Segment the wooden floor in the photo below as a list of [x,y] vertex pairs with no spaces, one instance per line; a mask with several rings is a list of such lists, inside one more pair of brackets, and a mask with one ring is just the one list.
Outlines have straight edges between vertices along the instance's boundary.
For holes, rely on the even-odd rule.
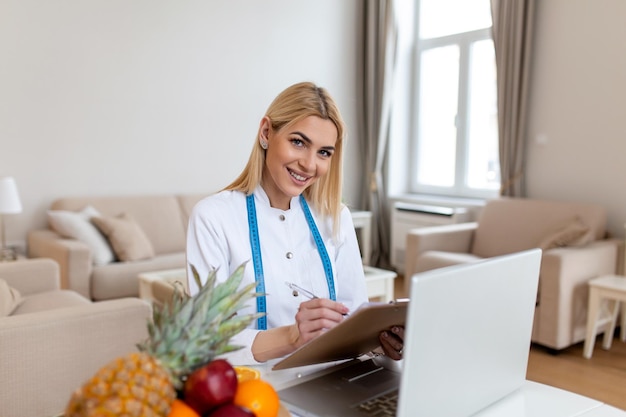
[[596,341],[591,360],[582,357],[583,347],[582,342],[554,354],[542,347],[533,345],[530,350],[527,379],[560,388],[590,397],[626,411],[626,345],[618,337],[614,338],[611,349],[607,351],[602,348],[602,339],[600,335]]
[[[537,345],[532,345],[530,349],[527,379],[570,391],[598,400],[626,411],[626,343],[621,342],[620,338],[615,336],[611,349],[607,351],[602,349],[602,337],[598,336],[591,360],[582,357],[583,346],[582,342],[556,353]],[[395,293],[396,299],[406,297],[402,275],[395,280]]]

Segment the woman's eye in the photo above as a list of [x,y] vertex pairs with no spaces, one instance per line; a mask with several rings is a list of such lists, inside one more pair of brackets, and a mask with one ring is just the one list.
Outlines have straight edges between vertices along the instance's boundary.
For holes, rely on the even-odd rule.
[[323,156],[328,158],[332,156],[334,154],[330,151],[326,150],[320,150],[320,154]]
[[304,143],[301,139],[297,138],[292,138],[294,139],[291,139],[292,144],[294,144],[296,146],[303,146],[304,144]]

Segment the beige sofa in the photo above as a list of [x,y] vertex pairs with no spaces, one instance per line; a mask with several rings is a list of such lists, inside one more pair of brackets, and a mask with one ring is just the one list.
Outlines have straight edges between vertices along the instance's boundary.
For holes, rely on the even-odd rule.
[[[62,412],[73,390],[77,388],[101,367],[116,357],[136,350],[135,345],[147,337],[147,322],[152,314],[150,304],[136,298],[128,298],[94,303],[72,291],[59,289],[59,266],[51,259],[35,259],[0,263],[0,278],[7,288],[18,291],[20,302],[7,316],[0,317],[0,417],[40,417],[57,415]],[[0,295],[0,307],[7,307],[7,298]]]
[[622,242],[614,239],[605,239],[607,217],[605,209],[597,205],[525,199],[503,198],[487,202],[476,222],[424,228],[412,230],[407,237],[405,276],[409,277],[418,272],[539,247],[543,249],[538,296],[532,338],[533,342],[558,350],[584,340],[588,292],[587,283],[591,278],[616,272],[618,252]]
[[[117,196],[62,198],[53,202],[48,212],[49,228],[29,231],[27,239],[29,257],[44,257],[53,259],[59,263],[61,270],[61,287],[71,289],[92,300],[103,300],[134,296],[138,296],[138,273],[185,267],[185,241],[188,218],[193,207],[205,194],[129,196]],[[105,240],[113,256],[102,256],[106,249],[102,243],[92,240],[103,237],[94,235],[103,231],[104,226],[99,224],[96,232],[81,229],[77,235],[73,230],[59,230],[59,218],[75,218],[78,213],[94,225],[94,214],[107,221],[108,233]],[[83,223],[82,228],[95,226]],[[92,233],[88,238],[84,238],[87,231]],[[119,224],[126,225],[116,229]]]

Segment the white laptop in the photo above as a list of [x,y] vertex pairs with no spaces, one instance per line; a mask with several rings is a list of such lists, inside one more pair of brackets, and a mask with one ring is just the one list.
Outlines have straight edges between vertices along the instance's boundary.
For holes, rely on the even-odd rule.
[[521,387],[525,380],[537,291],[541,252],[538,248],[527,251],[487,259],[482,261],[443,268],[416,274],[412,278],[406,326],[404,357],[401,367],[386,366],[378,360],[352,361],[338,366],[331,373],[327,369],[317,377],[279,391],[280,399],[295,416],[336,417],[361,417],[369,415],[379,398],[392,397],[388,400],[397,409],[390,414],[376,414],[403,417],[470,416]]

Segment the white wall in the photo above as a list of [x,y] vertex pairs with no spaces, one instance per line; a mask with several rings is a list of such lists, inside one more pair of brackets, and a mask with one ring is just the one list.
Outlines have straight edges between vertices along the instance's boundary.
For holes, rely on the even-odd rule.
[[[0,0],[0,176],[11,175],[17,179],[25,212],[7,217],[7,239],[20,244],[29,228],[42,226],[49,201],[60,196],[213,191],[223,186],[241,170],[249,152],[259,120],[270,101],[284,86],[308,78],[329,88],[341,106],[349,131],[346,165],[346,198],[350,204],[359,201],[355,184],[359,175],[357,110],[360,69],[357,52],[360,29],[358,0],[179,0]],[[626,219],[626,125],[626,56],[623,51],[626,40],[626,3],[622,0],[554,0],[538,2],[529,127],[527,189],[529,197],[598,202],[609,209],[609,227],[612,234],[623,238]],[[543,145],[536,142],[537,136],[548,139]]]
[[626,59],[624,46],[626,42],[626,2],[622,0],[550,0],[537,2],[537,29],[534,46],[529,132],[527,176],[527,190],[530,197],[593,202],[601,204],[608,209],[610,230],[613,235],[623,238],[626,219]]
[[[626,56],[624,52],[626,41],[626,0],[547,0],[536,2],[536,14],[527,139],[526,191],[529,198],[587,202],[600,204],[608,210],[608,229],[612,236],[623,238],[626,213]],[[468,206],[473,213],[479,213],[480,202],[407,195],[403,193],[407,186],[403,178],[406,167],[395,161],[390,170],[393,180],[390,186],[391,193],[400,200],[451,206]],[[404,158],[406,144],[394,137],[390,153],[400,159]],[[400,125],[411,117],[403,113]],[[410,57],[410,50],[401,52]]]
[[310,80],[328,88],[340,105],[349,130],[346,167],[346,201],[359,202],[356,183],[360,166],[354,155],[358,132],[356,121],[359,14],[358,0],[176,0],[0,0],[0,176],[15,176],[25,212],[6,217],[7,241],[22,244],[28,229],[45,225],[45,210],[53,199],[63,196],[216,191],[228,183],[242,170],[254,140],[259,121],[274,96],[293,82]]

